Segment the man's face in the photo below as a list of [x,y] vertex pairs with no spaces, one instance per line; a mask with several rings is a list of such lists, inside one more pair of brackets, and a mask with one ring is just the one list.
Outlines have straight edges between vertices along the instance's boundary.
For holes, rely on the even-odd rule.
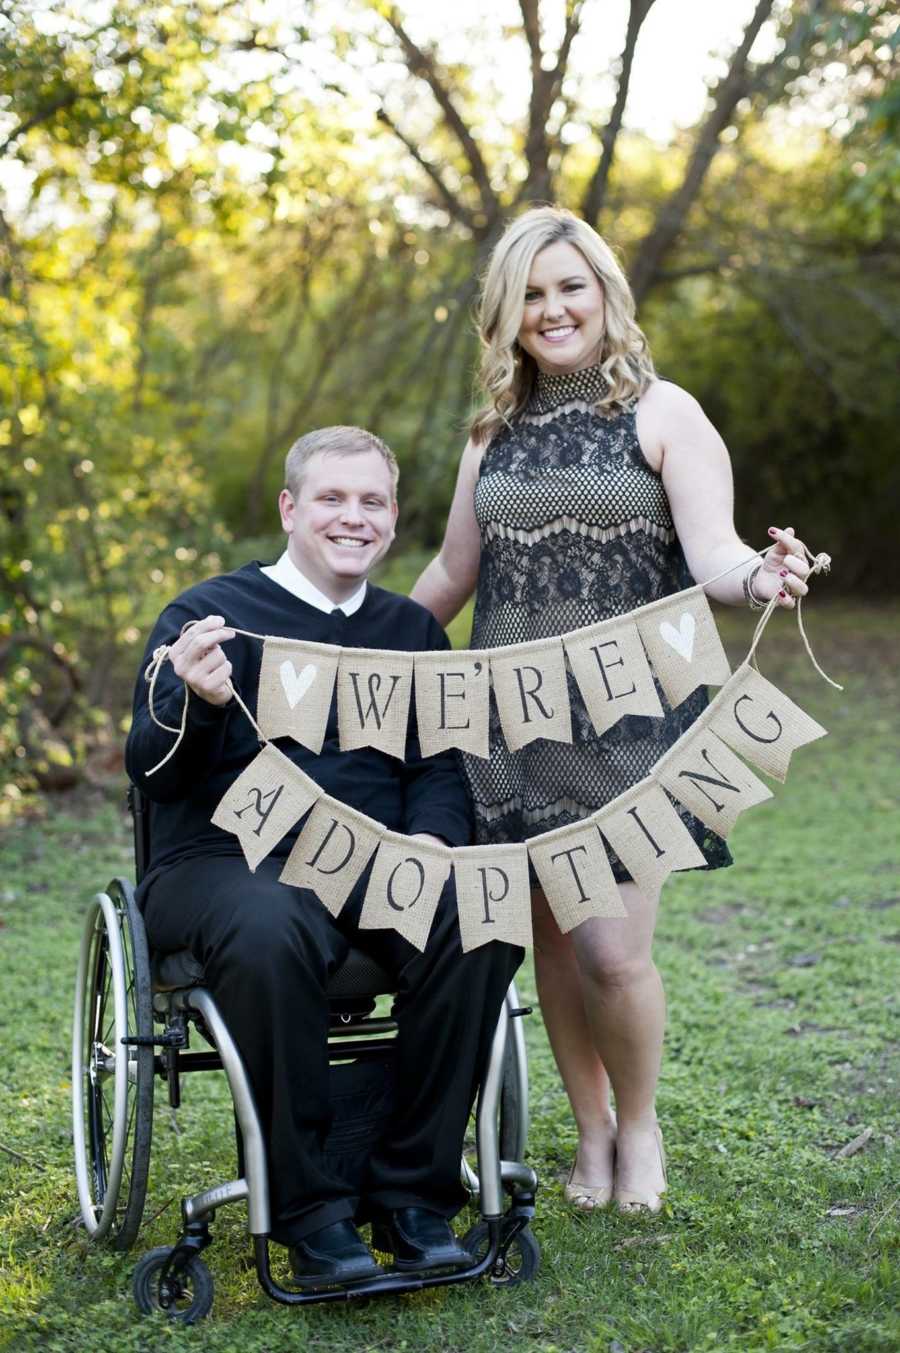
[[288,536],[288,553],[293,562],[324,594],[338,603],[354,593],[376,564],[385,555],[394,538],[397,509],[389,467],[379,452],[373,451],[343,455],[337,452],[317,453],[305,465],[296,500],[286,488],[278,498],[282,525]]

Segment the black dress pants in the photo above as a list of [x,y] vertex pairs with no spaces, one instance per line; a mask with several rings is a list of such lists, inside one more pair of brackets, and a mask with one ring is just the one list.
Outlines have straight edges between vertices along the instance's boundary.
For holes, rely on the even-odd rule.
[[458,1174],[464,1133],[508,984],[522,959],[522,950],[496,941],[466,954],[462,953],[452,878],[444,888],[424,954],[394,931],[357,929],[367,878],[365,874],[336,920],[310,892],[278,882],[283,861],[269,857],[251,875],[243,858],[223,855],[188,859],[151,878],[139,894],[152,950],[163,953],[186,948],[204,965],[206,980],[247,1067],[268,1151],[273,1240],[291,1245],[318,1228],[355,1215],[361,1199],[328,1169],[321,1150],[330,1121],[326,985],[352,944],[369,952],[397,981],[396,1109],[383,1140],[374,1150],[364,1191],[366,1208],[373,1213],[406,1206],[424,1206],[451,1218],[465,1201]]

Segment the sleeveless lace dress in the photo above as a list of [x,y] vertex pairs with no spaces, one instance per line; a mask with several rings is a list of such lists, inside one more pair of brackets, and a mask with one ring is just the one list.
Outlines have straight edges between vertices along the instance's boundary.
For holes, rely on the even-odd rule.
[[[660,476],[649,468],[637,439],[633,409],[606,417],[594,411],[605,381],[597,367],[561,376],[540,374],[528,406],[512,426],[500,429],[484,454],[473,501],[481,535],[482,553],[470,648],[491,648],[556,636],[617,615],[692,585]],[[541,739],[512,754],[506,747],[492,695],[489,760],[465,754],[463,758],[475,805],[477,838],[480,843],[517,842],[585,818],[643,778],[708,703],[702,687],[673,711],[658,688],[665,717],[626,716],[603,735],[595,733],[574,678],[568,674],[574,742],[567,744]],[[726,843],[678,805],[680,813],[707,860],[707,869],[732,863]],[[631,877],[613,855],[613,871],[620,882]]]

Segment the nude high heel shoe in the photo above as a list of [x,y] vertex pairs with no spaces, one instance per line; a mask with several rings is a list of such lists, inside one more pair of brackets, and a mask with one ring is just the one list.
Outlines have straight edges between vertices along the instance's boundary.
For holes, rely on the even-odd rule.
[[661,1130],[657,1124],[655,1131],[655,1136],[663,1178],[663,1189],[658,1193],[644,1194],[619,1186],[618,1182],[614,1185],[613,1196],[620,1212],[625,1213],[646,1212],[657,1215],[662,1209],[667,1188],[666,1160]]
[[[574,1180],[574,1176],[577,1160],[577,1153],[564,1188],[564,1196],[567,1202],[577,1210],[584,1212],[590,1212],[609,1205],[613,1197],[613,1178],[608,1184],[594,1185]],[[610,1142],[611,1149],[610,1162],[611,1172],[614,1178],[615,1154],[615,1141],[613,1136]],[[617,1126],[615,1114],[611,1114],[613,1135]]]
[[574,1181],[575,1162],[573,1162],[564,1190],[564,1195],[567,1202],[580,1211],[589,1212],[606,1206],[612,1201],[613,1193],[613,1182],[605,1185],[595,1186]]

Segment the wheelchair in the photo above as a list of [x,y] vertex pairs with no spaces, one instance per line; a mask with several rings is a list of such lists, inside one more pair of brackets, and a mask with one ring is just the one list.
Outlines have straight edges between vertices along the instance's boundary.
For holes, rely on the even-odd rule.
[[[501,1010],[475,1111],[475,1168],[462,1156],[461,1181],[481,1216],[461,1241],[472,1257],[471,1266],[442,1273],[388,1272],[355,1284],[299,1290],[285,1287],[272,1276],[269,1252],[270,1214],[266,1151],[245,1067],[195,959],[188,952],[151,956],[132,883],[118,877],[88,905],[77,968],[72,1047],[73,1144],[81,1216],[89,1239],[122,1251],[132,1248],[141,1226],[148,1181],[155,1081],[165,1081],[171,1108],[180,1106],[183,1075],[223,1069],[232,1098],[238,1138],[238,1178],[210,1185],[181,1201],[181,1231],[174,1245],[153,1248],[139,1260],[133,1275],[133,1294],[141,1312],[165,1311],[171,1319],[190,1325],[208,1314],[213,1303],[213,1279],[200,1253],[212,1243],[210,1225],[220,1206],[245,1201],[258,1282],[270,1298],[290,1306],[398,1294],[485,1278],[498,1287],[528,1281],[537,1270],[541,1253],[529,1226],[535,1210],[536,1174],[524,1161],[528,1124],[528,1082],[521,1006],[513,983]],[[395,994],[391,978],[364,951],[353,948],[329,984],[329,1059],[332,1077],[381,1077],[388,1071],[396,1024],[390,1015],[376,1014],[377,997]],[[139,883],[149,862],[149,811],[141,793],[132,785],[127,796],[134,829],[136,878]],[[192,1029],[208,1047],[191,1049]]]

